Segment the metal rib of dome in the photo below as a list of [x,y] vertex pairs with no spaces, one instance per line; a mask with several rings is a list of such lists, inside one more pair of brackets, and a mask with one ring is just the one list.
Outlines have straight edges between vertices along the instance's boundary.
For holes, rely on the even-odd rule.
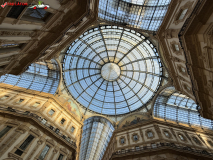
[[153,97],[161,82],[162,69],[161,68],[161,63],[156,49],[150,41],[143,35],[132,30],[121,28],[123,27],[111,26],[100,26],[87,31],[72,43],[69,47],[63,61],[63,76],[65,85],[72,97],[86,109],[99,113],[109,115],[117,115],[129,113],[143,106]]

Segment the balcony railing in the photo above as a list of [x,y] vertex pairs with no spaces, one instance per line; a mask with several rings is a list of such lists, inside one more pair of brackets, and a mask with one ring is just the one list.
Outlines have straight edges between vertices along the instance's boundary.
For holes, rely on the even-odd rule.
[[54,126],[51,125],[47,123],[47,120],[44,124],[43,118],[34,113],[30,113],[29,111],[22,111],[14,109],[10,107],[6,108],[4,107],[0,107],[0,112],[3,111],[15,112],[16,114],[23,115],[27,117],[36,119],[36,121],[37,121],[44,126],[49,128],[53,133],[54,134],[55,134],[61,137],[67,142],[74,148],[76,149],[77,148],[76,143],[72,140],[70,139],[66,136],[61,133],[59,129]]
[[115,155],[120,155],[129,153],[134,152],[138,152],[140,151],[145,152],[150,150],[163,149],[173,149],[178,150],[184,152],[184,151],[191,152],[193,154],[200,154],[202,156],[208,156],[212,158],[213,156],[213,154],[208,152],[205,150],[200,150],[192,149],[191,147],[183,146],[177,146],[176,144],[172,143],[159,143],[161,144],[157,144],[150,146],[139,147],[134,149],[123,150],[116,152],[113,153],[111,158]]

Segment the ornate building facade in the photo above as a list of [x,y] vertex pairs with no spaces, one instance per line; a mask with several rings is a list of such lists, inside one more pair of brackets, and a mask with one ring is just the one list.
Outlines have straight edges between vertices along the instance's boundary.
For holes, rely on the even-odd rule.
[[[5,160],[76,160],[108,160],[112,159],[145,160],[182,160],[213,159],[212,149],[213,145],[213,116],[212,49],[212,39],[213,5],[212,0],[166,0],[162,1],[154,0],[43,0],[43,2],[36,0],[17,1],[11,0],[0,0],[0,59],[0,159]],[[40,3],[50,6],[46,8],[34,8],[34,6],[39,7]],[[13,5],[17,3],[22,3],[25,5]]]

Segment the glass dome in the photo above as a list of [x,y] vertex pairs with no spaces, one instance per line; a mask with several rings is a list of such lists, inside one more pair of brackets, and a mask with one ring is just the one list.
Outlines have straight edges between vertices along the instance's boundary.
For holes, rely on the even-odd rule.
[[153,44],[143,35],[132,30],[121,28],[123,27],[111,26],[101,26],[89,30],[84,33],[69,46],[63,60],[63,76],[65,85],[68,91],[75,100],[88,110],[107,115],[119,115],[128,113],[142,107],[146,107],[146,103],[151,100],[158,88],[161,82],[161,77],[162,73],[161,64],[157,51]]

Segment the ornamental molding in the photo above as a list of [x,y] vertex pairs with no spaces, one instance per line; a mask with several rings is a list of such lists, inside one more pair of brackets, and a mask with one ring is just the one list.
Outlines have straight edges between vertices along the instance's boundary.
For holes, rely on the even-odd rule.
[[[175,133],[178,135],[177,138],[178,136],[179,140],[185,143],[189,143],[188,142],[186,138],[182,133],[178,132]],[[179,136],[180,135],[184,136],[183,137],[183,141]]]
[[59,150],[58,146],[57,148],[56,146],[53,151],[54,154],[56,154]]
[[[172,135],[169,130],[165,129],[162,129],[162,131],[164,134],[166,138],[173,139],[172,136]],[[170,135],[168,136],[166,136],[165,132],[166,132]]]
[[[31,103],[30,102],[28,107],[30,107],[32,109],[40,108],[42,104],[42,101],[38,101],[33,99],[32,98]],[[36,102],[39,103],[40,103],[37,107],[33,107],[33,106]]]
[[[182,64],[177,64],[177,68],[179,73],[181,73],[182,76],[184,76],[188,77],[188,72],[187,74],[186,66],[180,65]],[[181,68],[185,69],[185,72],[181,70],[183,69]],[[180,61],[180,63],[181,63],[181,62]]]
[[[154,139],[155,138],[155,134],[152,129],[147,129],[145,132],[145,134],[148,140],[149,139]],[[151,137],[148,136],[148,132],[152,132],[153,136]]]
[[32,129],[29,131],[38,137],[42,136],[41,135],[40,131],[37,129]]
[[[192,136],[192,138],[193,142],[197,145],[203,146],[202,142],[200,141],[198,137],[194,136]],[[194,139],[195,138],[198,140],[198,144]]]
[[207,46],[203,47],[203,54],[201,55],[199,55],[199,60],[200,58],[203,62],[206,69],[207,68],[211,70],[213,70],[213,62],[212,64],[213,60],[213,48],[209,47],[210,46]]
[[[176,14],[174,18],[173,24],[174,23],[176,25],[177,25],[182,22],[184,22],[187,16],[191,13],[193,8],[192,8],[194,1],[190,1],[184,4],[184,5],[180,7],[178,12]],[[188,9],[184,17],[180,20],[179,19],[179,18],[181,14],[184,9]]]
[[20,31],[6,30],[0,30],[0,36],[30,36],[28,37],[32,36],[34,32],[32,31]]
[[[140,137],[138,133],[136,132],[134,132],[131,137],[132,141],[136,143],[139,141]],[[134,140],[134,135],[137,135],[137,140]]]
[[178,38],[179,30],[181,29],[166,29],[162,34],[163,38],[170,39],[174,38]]
[[[119,139],[119,143],[122,147],[123,146],[126,144],[126,140],[127,141],[125,136],[121,136]],[[124,139],[124,143],[121,143],[121,139]]]
[[16,121],[8,121],[7,120],[6,125],[11,125],[9,126],[15,127],[19,126],[20,123]]
[[47,139],[46,142],[50,144],[52,147],[55,146],[55,141],[52,139]]
[[[8,160],[22,160],[24,159],[22,158],[17,155],[13,153],[9,152],[8,155],[8,157],[12,157],[12,158]],[[14,159],[14,158],[15,158],[16,159]]]
[[66,148],[60,148],[60,152],[61,150],[64,154],[68,154],[68,152]]
[[[55,109],[51,107],[48,111],[47,109],[46,116],[52,118],[55,114],[56,113]],[[48,113],[52,110],[54,110],[54,113],[51,115]]]
[[[179,42],[175,41],[171,41],[173,42],[170,42],[170,47],[174,53],[175,54],[178,56],[183,55],[181,50],[182,50]],[[176,50],[174,45],[178,45],[179,51]]]
[[22,134],[24,134],[29,128],[26,126],[22,125],[20,126],[14,131],[19,132]]

